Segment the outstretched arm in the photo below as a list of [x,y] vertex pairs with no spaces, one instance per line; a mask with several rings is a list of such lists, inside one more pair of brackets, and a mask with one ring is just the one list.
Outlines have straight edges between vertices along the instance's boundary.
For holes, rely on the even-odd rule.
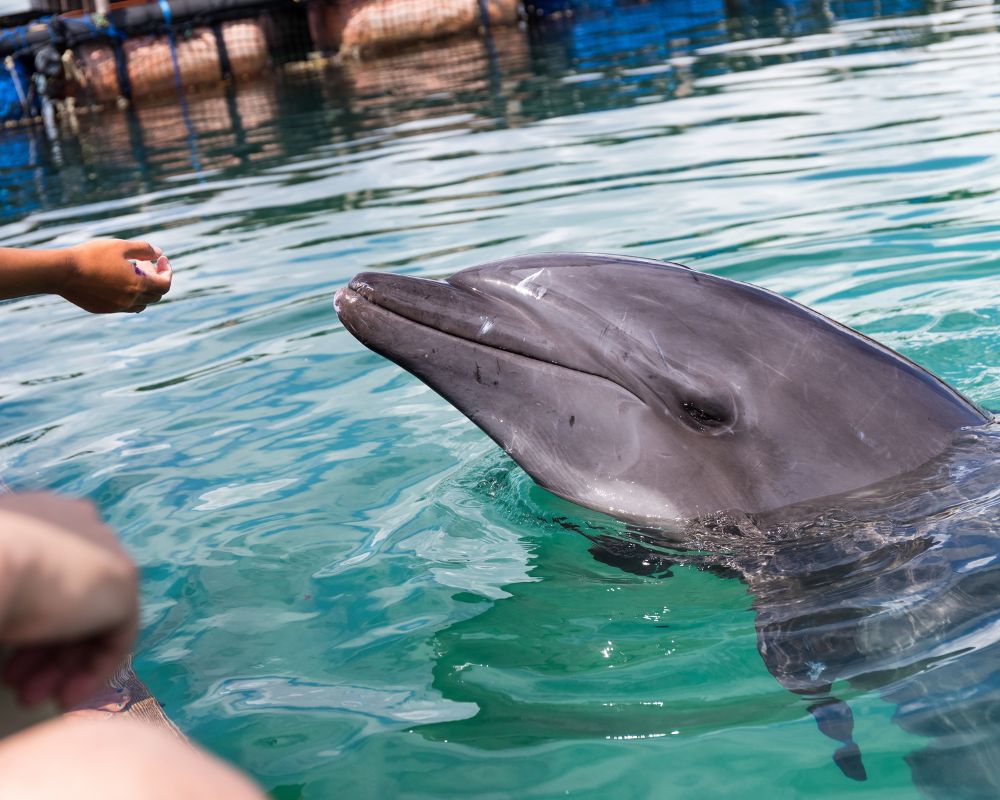
[[148,305],[159,301],[170,288],[172,273],[169,261],[159,248],[146,242],[110,239],[89,241],[63,250],[0,248],[0,300],[38,294],[56,294],[91,313],[140,312]]

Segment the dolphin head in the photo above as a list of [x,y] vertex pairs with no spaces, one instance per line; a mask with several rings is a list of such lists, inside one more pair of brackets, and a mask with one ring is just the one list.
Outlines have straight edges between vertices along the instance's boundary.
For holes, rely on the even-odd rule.
[[543,487],[571,501],[637,524],[660,524],[729,510],[755,514],[862,487],[918,467],[946,449],[957,429],[988,423],[987,415],[935,376],[884,346],[797,303],[759,287],[648,259],[570,253],[521,256],[463,270],[443,282],[375,272],[361,273],[336,295],[335,307],[344,324],[362,343],[413,373],[467,415]]

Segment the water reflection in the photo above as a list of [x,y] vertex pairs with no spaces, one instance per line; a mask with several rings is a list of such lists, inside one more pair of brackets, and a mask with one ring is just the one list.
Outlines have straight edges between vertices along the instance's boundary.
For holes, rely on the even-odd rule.
[[[591,249],[677,259],[789,294],[901,350],[992,409],[1000,409],[1000,322],[996,247],[1000,113],[988,75],[1000,64],[993,5],[954,0],[906,15],[847,18],[844,6],[751,9],[645,47],[617,47],[582,68],[572,28],[496,31],[491,48],[473,39],[379,61],[301,70],[224,94],[190,95],[186,120],[176,106],[81,117],[81,137],[63,134],[60,163],[39,131],[0,132],[6,241],[20,245],[64,244],[92,235],[153,235],[177,261],[176,286],[154,314],[93,320],[51,300],[33,299],[6,306],[4,319],[23,346],[6,348],[0,383],[5,424],[0,468],[11,487],[46,486],[97,499],[143,565],[147,612],[139,669],[182,729],[236,760],[270,785],[309,783],[309,797],[506,795],[660,796],[667,762],[672,784],[688,794],[770,796],[786,785],[811,798],[848,788],[800,698],[782,689],[760,658],[745,584],[688,569],[665,581],[644,579],[592,560],[581,538],[541,526],[524,483],[509,497],[461,490],[456,472],[483,478],[492,446],[451,409],[350,339],[329,308],[332,290],[360,270],[384,267],[437,276],[521,250]],[[910,797],[911,776],[902,759],[923,741],[890,723],[889,690],[845,697],[858,714],[869,791]],[[373,719],[337,700],[349,687],[396,692],[458,712],[455,701],[481,704],[474,721],[442,723],[449,745],[393,728],[362,737]],[[488,753],[462,744],[502,732],[548,745]],[[656,2],[585,21],[615,24],[672,6]],[[316,709],[301,708],[287,698],[302,685],[317,692]],[[632,736],[664,733],[647,747]]]
[[[642,739],[714,730],[721,715],[731,724],[759,724],[796,712],[764,692],[746,696],[747,665],[731,661],[740,651],[702,645],[691,654],[691,632],[712,641],[712,613],[737,593],[735,577],[746,584],[756,616],[757,649],[767,670],[785,688],[802,699],[831,743],[830,752],[847,777],[865,780],[864,754],[878,748],[870,732],[856,737],[851,709],[841,692],[874,691],[896,706],[894,723],[926,740],[905,758],[922,793],[933,798],[987,798],[1000,793],[1000,624],[998,620],[997,471],[1000,455],[1000,426],[960,434],[950,452],[908,475],[834,499],[773,513],[774,520],[726,515],[690,525],[682,536],[623,529],[609,522],[565,521],[538,508],[540,526],[565,527],[589,537],[596,562],[568,572],[557,550],[570,546],[559,538],[545,539],[533,575],[541,581],[511,586],[512,596],[436,635],[435,687],[449,700],[478,706],[476,717],[417,728],[425,736],[496,750],[570,738]],[[700,608],[690,567],[717,575],[715,606]],[[706,651],[712,652],[713,670],[727,679],[700,689],[698,673]],[[623,570],[628,577],[610,575],[601,565]]]
[[[991,6],[964,3],[947,11],[938,0],[898,0],[894,2],[791,3],[768,0],[661,0],[593,8],[578,16],[550,18],[523,29],[495,29],[485,40],[464,39],[366,62],[290,67],[284,74],[214,94],[192,94],[179,103],[81,116],[78,133],[65,125],[58,140],[50,143],[39,126],[0,133],[1,219],[14,219],[38,210],[63,207],[87,200],[121,198],[219,172],[235,177],[330,143],[356,141],[389,126],[399,135],[419,129],[419,121],[442,115],[469,114],[462,124],[478,127],[518,126],[536,120],[717,91],[710,78],[808,58],[944,41],[957,33],[995,29]],[[327,131],[322,142],[314,139],[317,118]]]

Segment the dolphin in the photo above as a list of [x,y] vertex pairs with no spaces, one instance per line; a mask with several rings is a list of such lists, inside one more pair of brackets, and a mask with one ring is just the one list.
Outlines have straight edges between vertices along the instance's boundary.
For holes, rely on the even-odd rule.
[[[656,260],[595,254],[555,253],[520,256],[462,270],[444,281],[373,272],[361,273],[335,295],[335,308],[347,330],[367,346],[417,376],[473,421],[540,485],[556,495],[630,524],[627,535],[588,532],[595,557],[649,575],[680,563],[739,575],[754,597],[759,650],[769,670],[786,688],[805,697],[821,731],[841,744],[833,758],[847,777],[865,779],[849,707],[830,693],[835,680],[877,687],[899,706],[898,722],[936,740],[910,763],[931,795],[945,773],[969,784],[969,798],[1000,790],[1000,767],[990,770],[993,715],[1000,716],[1000,692],[988,680],[1000,667],[989,632],[1000,627],[982,608],[1000,609],[1000,583],[989,589],[1000,552],[996,489],[1000,437],[992,415],[907,358],[820,313],[763,288]],[[949,675],[974,675],[991,706],[978,716],[949,696]],[[963,724],[976,732],[966,739],[954,734]],[[955,652],[976,654],[955,662]]]
[[575,503],[639,524],[662,524],[727,510],[757,513],[861,487],[916,468],[945,450],[955,430],[988,424],[986,413],[934,376],[888,348],[797,303],[767,290],[672,264],[614,256],[563,253],[518,257],[463,270],[442,282],[385,273],[361,273],[337,294],[335,305],[343,323],[362,343],[416,375],[458,408],[498,444],[541,486]]

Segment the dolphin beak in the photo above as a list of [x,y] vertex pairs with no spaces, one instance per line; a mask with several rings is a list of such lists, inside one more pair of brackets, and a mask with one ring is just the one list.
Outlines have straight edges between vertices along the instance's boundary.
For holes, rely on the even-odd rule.
[[[471,327],[467,320],[479,313],[485,313],[490,302],[474,292],[456,288],[445,282],[423,278],[380,272],[364,272],[354,276],[346,289],[369,303],[418,324],[465,338],[469,338],[466,328]],[[342,302],[348,295],[339,293]]]
[[396,317],[466,341],[533,357],[549,358],[553,345],[537,320],[503,298],[487,295],[475,287],[455,286],[447,282],[383,272],[363,272],[354,277],[347,287],[337,291],[334,302],[336,311],[347,328],[364,343],[371,347],[373,337],[381,338],[382,334],[373,332],[374,325],[369,321],[378,316],[382,329]]

